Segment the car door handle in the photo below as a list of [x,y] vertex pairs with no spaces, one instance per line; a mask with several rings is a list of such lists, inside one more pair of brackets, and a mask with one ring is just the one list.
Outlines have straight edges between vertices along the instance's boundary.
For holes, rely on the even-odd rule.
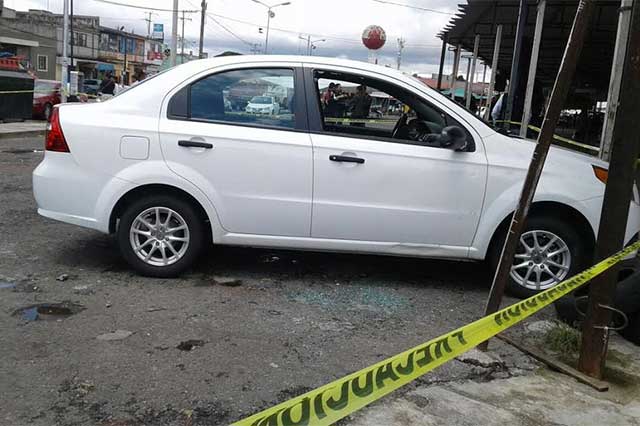
[[362,164],[366,161],[362,158],[348,156],[338,155],[330,155],[329,158],[331,161],[340,162],[344,162]]
[[193,147],[200,148],[211,149],[213,148],[213,144],[204,142],[200,142],[187,140],[179,140],[177,145],[184,147]]

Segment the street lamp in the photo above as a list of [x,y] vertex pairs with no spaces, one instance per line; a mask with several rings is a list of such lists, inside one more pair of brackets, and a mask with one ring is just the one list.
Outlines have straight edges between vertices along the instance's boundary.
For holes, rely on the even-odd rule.
[[267,8],[267,26],[266,31],[265,48],[264,53],[267,54],[268,52],[268,45],[269,33],[270,19],[275,17],[275,13],[271,10],[277,7],[282,6],[290,5],[292,2],[288,1],[280,3],[273,5],[268,5],[259,0],[253,0],[254,2],[259,4]]
[[318,39],[316,40],[310,40],[309,52],[309,56],[312,56],[313,54],[313,49],[314,51],[317,47],[315,43],[324,42],[327,40],[325,39]]
[[303,35],[299,35],[299,39],[303,40],[307,42],[306,53],[307,55],[311,56],[312,54],[312,50],[316,48],[316,47],[314,43],[324,42],[328,40],[324,39],[320,39],[312,40],[310,34],[306,37],[301,36]]

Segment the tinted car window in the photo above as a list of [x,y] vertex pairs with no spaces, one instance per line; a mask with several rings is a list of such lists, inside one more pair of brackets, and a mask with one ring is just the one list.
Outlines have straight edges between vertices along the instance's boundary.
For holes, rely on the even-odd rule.
[[445,127],[454,125],[462,128],[467,135],[467,141],[473,144],[473,137],[460,123],[425,100],[400,87],[387,82],[362,76],[337,72],[316,70],[314,76],[322,121],[322,127],[325,132],[335,133],[364,138],[379,138],[401,142],[418,143],[418,138],[424,134],[440,134]]
[[240,123],[276,127],[295,128],[294,75],[292,69],[248,69],[230,71],[211,75],[191,84],[189,99],[189,118],[198,120],[219,121],[233,123]]

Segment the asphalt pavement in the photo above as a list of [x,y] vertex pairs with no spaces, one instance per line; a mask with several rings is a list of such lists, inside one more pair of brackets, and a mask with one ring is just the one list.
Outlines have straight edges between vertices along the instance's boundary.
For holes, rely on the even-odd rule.
[[[42,159],[43,138],[0,139],[0,405],[0,425],[36,425],[211,425],[226,424],[407,349],[480,317],[491,281],[484,264],[372,256],[223,247],[210,248],[194,269],[177,279],[154,279],[137,276],[121,259],[113,237],[39,217],[31,190],[31,172]],[[461,360],[452,361],[419,380],[420,386],[467,380],[483,381],[530,374],[539,364],[498,340],[492,347],[505,363],[499,371],[488,371]],[[536,319],[554,316],[550,310],[537,314]],[[75,196],[71,186],[67,196]]]

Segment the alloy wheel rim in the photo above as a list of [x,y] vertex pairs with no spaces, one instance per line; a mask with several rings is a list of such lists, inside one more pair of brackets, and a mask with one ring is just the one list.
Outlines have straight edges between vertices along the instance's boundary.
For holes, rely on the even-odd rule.
[[539,291],[553,287],[568,276],[571,265],[571,253],[568,246],[564,240],[552,232],[541,230],[533,230],[525,233],[521,236],[510,274],[512,279],[519,285],[528,289]]
[[185,220],[175,211],[166,207],[151,207],[140,213],[134,220],[130,228],[130,244],[136,256],[148,265],[164,267],[176,263],[185,255],[189,246],[190,238],[189,229]]

